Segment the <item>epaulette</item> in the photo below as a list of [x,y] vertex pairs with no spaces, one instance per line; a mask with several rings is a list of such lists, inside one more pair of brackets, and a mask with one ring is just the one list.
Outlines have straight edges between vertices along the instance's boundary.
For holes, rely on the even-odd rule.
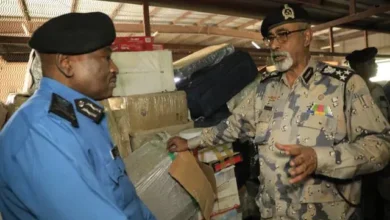
[[345,67],[336,66],[332,66],[324,63],[320,63],[317,67],[318,72],[319,72],[324,75],[330,76],[339,80],[345,83],[349,81],[348,80],[356,73],[353,70]]
[[78,99],[74,100],[75,102],[76,107],[77,111],[87,117],[93,121],[97,124],[99,124],[102,120],[105,114],[104,112],[104,108],[96,104],[90,100],[86,98],[81,98],[83,99]]
[[260,83],[262,83],[268,80],[274,78],[279,77],[283,74],[282,73],[277,71],[269,72],[265,71],[262,75],[263,75],[261,80]]
[[49,113],[52,113],[70,122],[72,126],[78,128],[79,126],[75,112],[72,103],[57,94],[53,93],[52,96],[51,103],[49,109]]

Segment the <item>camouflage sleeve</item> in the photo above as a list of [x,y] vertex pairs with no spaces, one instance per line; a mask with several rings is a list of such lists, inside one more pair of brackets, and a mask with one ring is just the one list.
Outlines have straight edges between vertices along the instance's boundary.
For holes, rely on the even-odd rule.
[[318,157],[317,168],[316,173],[333,178],[344,179],[354,178],[353,177],[378,171],[385,167],[390,157],[390,144],[389,125],[377,105],[375,105],[368,89],[364,81],[360,76],[354,75],[348,82],[346,86],[345,112],[347,137],[349,141],[343,142],[331,147],[314,147]]
[[233,142],[237,139],[248,137],[254,137],[255,133],[255,109],[256,89],[254,89],[233,111],[231,116],[224,120],[216,126],[203,129],[203,130],[200,136],[189,140],[188,143],[190,150],[200,146],[206,147],[209,146],[213,146],[225,143]]
[[383,88],[379,85],[371,92],[371,94],[373,99],[375,103],[379,108],[386,119],[389,119],[389,103],[385,95]]

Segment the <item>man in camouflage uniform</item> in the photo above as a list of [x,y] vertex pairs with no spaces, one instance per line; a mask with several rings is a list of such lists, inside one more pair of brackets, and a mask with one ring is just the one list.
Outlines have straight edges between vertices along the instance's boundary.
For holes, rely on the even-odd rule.
[[364,79],[371,93],[371,95],[375,102],[382,112],[385,118],[389,120],[390,114],[390,107],[389,102],[386,97],[384,90],[382,86],[369,80],[370,78],[375,76],[377,72],[377,65],[375,62],[375,57],[378,51],[376,47],[370,47],[362,50],[355,50],[350,54],[346,56],[346,60],[347,60],[351,68]]
[[[365,220],[390,219],[390,208],[390,193],[388,189],[390,186],[390,180],[389,176],[390,168],[388,165],[382,172],[370,174],[363,177],[362,186],[362,199],[363,215]],[[372,82],[368,79],[375,76],[377,72],[377,65],[375,62],[375,57],[378,51],[376,47],[371,47],[361,50],[356,50],[345,57],[352,69],[364,79],[370,91],[372,98],[387,120],[389,120],[390,114],[390,109],[389,102],[386,97],[384,90],[381,85]],[[385,206],[381,209],[381,205]]]
[[277,71],[265,76],[254,91],[237,107],[229,118],[214,127],[204,129],[200,136],[187,141],[178,137],[168,140],[169,151],[182,151],[200,146],[206,147],[228,142],[247,136],[254,137],[255,144],[259,147],[260,173],[260,187],[257,201],[261,214],[261,219],[326,220],[344,220],[356,215],[354,205],[359,203],[361,183],[357,176],[377,171],[385,166],[389,158],[389,125],[371,98],[370,93],[363,79],[349,69],[331,66],[312,60],[309,49],[312,35],[306,11],[298,6],[285,4],[282,8],[266,17],[260,30],[271,50],[271,56],[275,63]]

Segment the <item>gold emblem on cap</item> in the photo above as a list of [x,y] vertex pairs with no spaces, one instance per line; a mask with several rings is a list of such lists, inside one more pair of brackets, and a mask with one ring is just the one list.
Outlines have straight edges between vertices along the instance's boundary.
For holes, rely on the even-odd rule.
[[318,97],[319,100],[323,100],[324,98],[324,94],[320,94]]
[[285,4],[284,6],[284,10],[283,8],[282,13],[286,21],[289,18],[293,19],[295,18],[294,11],[291,7],[288,6],[288,4]]

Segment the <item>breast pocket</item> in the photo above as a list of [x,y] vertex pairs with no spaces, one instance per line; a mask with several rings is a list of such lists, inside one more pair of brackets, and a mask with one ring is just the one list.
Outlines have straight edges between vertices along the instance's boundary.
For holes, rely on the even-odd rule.
[[333,117],[329,117],[324,115],[315,115],[308,113],[302,113],[300,123],[298,123],[298,131],[299,143],[306,146],[332,146],[334,142],[334,138],[336,126],[336,121]]
[[125,172],[124,167],[121,167],[119,163],[116,161],[119,159],[114,159],[116,160],[111,160],[106,166],[107,171],[110,178],[113,184],[119,184],[121,178],[125,176]]
[[260,113],[256,126],[256,132],[255,143],[258,144],[262,144],[267,141],[269,137],[269,133],[270,123],[272,119],[273,113],[271,110],[264,110]]
[[119,158],[114,159],[116,160],[112,160],[106,165],[106,169],[110,180],[109,181],[109,186],[113,193],[115,198],[119,204],[125,206],[125,205],[130,203],[134,198],[135,194],[135,189],[133,185],[131,183],[127,175],[123,161]]

